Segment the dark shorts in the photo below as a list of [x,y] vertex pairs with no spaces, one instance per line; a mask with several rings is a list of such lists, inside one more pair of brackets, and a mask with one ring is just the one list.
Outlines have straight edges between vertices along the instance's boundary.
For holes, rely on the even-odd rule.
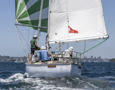
[[31,54],[34,54],[35,50],[40,50],[39,46],[38,48],[31,48]]
[[36,49],[35,48],[31,48],[31,54],[35,54],[34,53]]

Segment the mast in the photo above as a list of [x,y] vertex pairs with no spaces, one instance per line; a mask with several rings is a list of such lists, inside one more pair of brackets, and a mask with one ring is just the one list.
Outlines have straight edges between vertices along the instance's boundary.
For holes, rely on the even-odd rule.
[[41,0],[40,13],[39,18],[38,29],[37,40],[37,44],[39,41],[39,36],[41,28],[42,15],[43,5],[44,0]]
[[48,21],[47,34],[47,47],[48,53],[50,53],[50,49],[49,38],[49,34],[50,24],[49,26],[50,20],[50,12],[51,14],[50,6],[50,2],[49,0],[49,4],[48,17]]

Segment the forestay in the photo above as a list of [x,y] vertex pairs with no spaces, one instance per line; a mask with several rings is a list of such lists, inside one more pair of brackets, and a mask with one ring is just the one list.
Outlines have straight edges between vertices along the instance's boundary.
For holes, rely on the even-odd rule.
[[49,0],[49,11],[50,11],[48,27],[49,41],[51,43],[53,43],[58,42],[56,43],[63,42],[71,42],[84,40],[95,39],[103,38],[107,38],[107,35],[104,20],[102,7],[101,0]]
[[[15,7],[16,21],[18,24],[25,25],[30,27],[31,25],[32,28],[37,30],[38,29],[39,15],[41,0],[15,0]],[[44,0],[43,6],[43,10],[42,23],[42,27],[46,27],[47,27],[48,21],[48,10],[49,0]],[[46,28],[44,29],[42,28],[41,31],[45,32],[48,30]]]

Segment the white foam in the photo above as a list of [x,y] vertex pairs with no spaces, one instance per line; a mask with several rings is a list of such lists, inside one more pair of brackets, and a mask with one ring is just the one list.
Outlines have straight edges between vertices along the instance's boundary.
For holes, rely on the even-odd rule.
[[[26,89],[28,89],[28,87],[33,90],[50,90],[48,89],[55,90],[82,90],[90,88],[95,88],[95,89],[99,88],[90,82],[87,82],[87,80],[83,80],[79,78],[70,79],[64,78],[54,79],[46,78],[48,79],[34,78],[29,77],[27,73],[24,74],[18,73],[16,74],[15,74],[10,77],[6,79],[4,79],[0,78],[0,84],[7,85],[13,85],[11,84],[16,85],[18,85],[18,83],[25,83],[31,86],[25,86],[21,85],[23,86],[19,88]],[[74,83],[76,82],[76,87],[74,88],[73,89],[72,84]],[[74,82],[72,81],[76,81]],[[61,83],[63,84],[60,84]]]
[[0,83],[2,84],[6,84],[4,85],[9,84],[17,84],[17,82],[24,80],[24,78],[23,74],[19,73],[18,73],[16,74],[15,74],[12,76],[6,79],[4,79],[0,78]]

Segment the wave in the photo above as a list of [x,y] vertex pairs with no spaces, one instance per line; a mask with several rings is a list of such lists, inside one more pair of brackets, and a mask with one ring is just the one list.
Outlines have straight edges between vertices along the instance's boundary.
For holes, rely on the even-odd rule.
[[20,81],[24,80],[23,74],[19,73],[15,74],[12,76],[6,79],[4,79],[0,78],[0,85],[7,85],[12,84],[16,84]]
[[68,77],[52,78],[34,78],[28,77],[30,76],[26,73],[24,74],[19,73],[15,74],[6,79],[4,79],[0,78],[0,89],[10,89],[8,88],[16,90],[18,89],[22,90],[20,89],[35,90],[50,90],[48,89],[53,90],[77,90],[75,89],[79,90],[92,89],[109,88],[107,86],[107,82],[101,80],[93,79],[82,77]]

